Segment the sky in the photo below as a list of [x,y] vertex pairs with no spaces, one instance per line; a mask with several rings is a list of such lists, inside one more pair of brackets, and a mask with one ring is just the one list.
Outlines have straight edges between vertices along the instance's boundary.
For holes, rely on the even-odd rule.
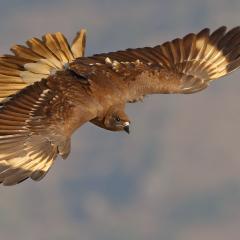
[[[131,134],[107,132],[90,124],[83,125],[73,136],[71,153],[67,160],[58,159],[46,177],[40,182],[27,181],[14,187],[0,187],[0,237],[5,240],[17,239],[22,240],[34,239],[39,240],[60,239],[109,240],[160,240],[234,240],[239,238],[240,210],[240,159],[239,155],[240,117],[240,70],[215,82],[207,90],[191,95],[157,95],[147,97],[143,103],[130,104],[126,109],[132,121]],[[0,54],[8,53],[11,46],[17,43],[22,44],[31,37],[40,37],[47,32],[61,31],[71,40],[80,28],[87,28],[87,55],[121,49],[156,45],[168,40],[183,36],[190,32],[197,32],[205,27],[216,28],[222,25],[232,27],[240,24],[239,16],[240,4],[239,0],[178,0],[110,0],[67,0],[38,1],[22,0],[0,1]]]

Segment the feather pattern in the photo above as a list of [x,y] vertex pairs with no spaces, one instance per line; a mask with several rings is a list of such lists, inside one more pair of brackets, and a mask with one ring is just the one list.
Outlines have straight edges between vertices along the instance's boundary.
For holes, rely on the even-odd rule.
[[74,58],[76,58],[83,57],[85,52],[86,38],[86,30],[84,29],[77,33],[77,34],[72,43],[71,47],[71,51],[73,54]]
[[21,182],[28,178],[38,181],[42,179],[49,170],[58,155],[65,159],[68,155],[70,151],[70,137],[73,131],[79,126],[95,117],[95,111],[90,111],[89,105],[91,101],[89,98],[84,104],[80,103],[86,98],[87,94],[82,94],[82,100],[76,98],[81,88],[81,83],[72,78],[71,73],[66,71],[65,76],[58,74],[34,83],[21,90],[11,98],[3,103],[0,109],[0,182],[4,185],[13,185]]
[[[151,81],[152,89],[149,85],[148,77],[145,81],[135,81],[135,84],[131,84],[129,91],[135,91],[131,88],[145,88],[138,85],[140,84],[145,85],[146,92],[141,94],[174,92],[179,93],[193,93],[201,90],[207,87],[210,81],[217,79],[237,69],[240,65],[240,27],[236,27],[228,31],[224,26],[211,33],[208,27],[196,34],[191,33],[180,39],[178,38],[154,47],[147,47],[107,53],[93,55],[92,57],[77,60],[78,65],[87,62],[92,65],[97,63],[105,65],[105,59],[109,59],[113,62],[129,64],[139,61],[144,65],[141,72],[147,72],[155,71],[155,81]],[[136,70],[139,66],[135,64],[135,68],[131,69],[132,74],[136,76]],[[160,87],[167,84],[173,88],[166,91],[166,87]],[[164,78],[169,78],[169,81],[165,81]],[[75,68],[74,63],[72,68]],[[153,77],[150,73],[151,77],[153,80]]]
[[[57,155],[57,146],[46,138],[39,130],[37,135],[33,129],[41,129],[46,128],[44,120],[40,116],[39,121],[34,120],[35,113],[49,97],[50,91],[47,87],[46,82],[42,82],[31,86],[23,90],[6,103],[5,103],[4,108],[0,109],[0,165],[0,181],[5,185],[13,185],[20,182],[29,177],[36,171],[41,172],[43,176],[49,169],[53,161]],[[47,163],[51,163],[48,168],[43,169]],[[44,166],[39,164],[45,162]],[[39,178],[42,176],[38,174]]]
[[43,39],[33,38],[27,41],[27,46],[17,45],[13,46],[11,49],[14,55],[5,55],[0,58],[0,101],[2,101],[20,90],[33,83],[47,77],[56,71],[64,69],[65,64],[72,62],[75,58],[82,57],[84,53],[86,32],[83,28],[76,36],[71,47],[63,34],[59,32],[53,34],[49,33],[45,34],[42,38]]

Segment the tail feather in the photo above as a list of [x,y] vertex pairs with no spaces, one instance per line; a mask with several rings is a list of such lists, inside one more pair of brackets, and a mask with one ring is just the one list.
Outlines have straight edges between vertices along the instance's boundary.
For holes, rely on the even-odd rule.
[[76,34],[76,36],[73,41],[71,46],[71,50],[73,54],[74,58],[83,57],[85,53],[86,37],[86,30],[84,29],[82,30]]
[[20,90],[33,83],[49,76],[53,72],[64,69],[65,64],[72,62],[76,58],[84,56],[86,32],[84,29],[78,32],[71,46],[69,44],[64,35],[59,32],[53,34],[49,33],[45,34],[41,39],[33,38],[27,41],[27,46],[17,45],[13,46],[11,49],[14,55],[4,55],[0,57],[0,102],[7,99],[7,97],[13,95]]

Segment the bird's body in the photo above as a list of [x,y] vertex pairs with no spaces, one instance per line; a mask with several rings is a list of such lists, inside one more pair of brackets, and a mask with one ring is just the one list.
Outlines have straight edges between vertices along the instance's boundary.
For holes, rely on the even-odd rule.
[[65,38],[61,33],[49,34],[44,35],[42,40],[34,38],[27,41],[28,47],[17,45],[12,48],[14,55],[5,55],[0,58],[0,98],[1,102],[0,117],[0,181],[5,185],[13,185],[30,177],[34,180],[40,180],[46,175],[58,154],[64,159],[69,155],[71,146],[71,136],[83,123],[90,122],[102,128],[113,131],[129,131],[130,120],[125,112],[126,104],[142,100],[146,95],[160,93],[164,94],[175,93],[181,93],[185,94],[198,92],[206,88],[212,80],[217,79],[231,72],[240,66],[240,27],[234,28],[227,32],[224,26],[212,33],[206,28],[196,34],[188,34],[183,38],[174,40],[152,48],[148,47],[95,55],[88,57],[84,57],[85,38],[85,31],[80,31],[70,46]]

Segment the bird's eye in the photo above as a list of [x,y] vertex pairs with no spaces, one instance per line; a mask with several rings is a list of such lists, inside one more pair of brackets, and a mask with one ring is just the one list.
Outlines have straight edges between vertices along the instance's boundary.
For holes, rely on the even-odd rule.
[[120,118],[118,116],[115,118],[116,122],[120,122]]

